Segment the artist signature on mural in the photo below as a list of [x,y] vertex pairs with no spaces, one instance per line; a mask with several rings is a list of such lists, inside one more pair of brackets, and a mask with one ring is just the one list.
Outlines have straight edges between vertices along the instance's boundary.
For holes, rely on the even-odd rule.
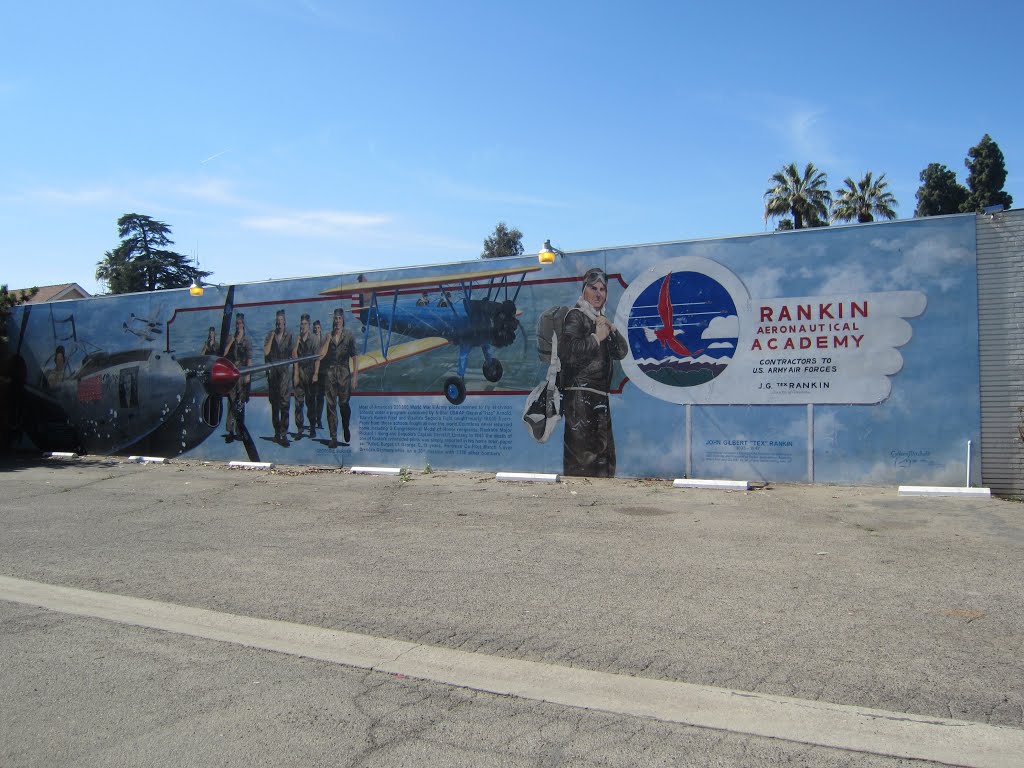
[[913,466],[938,466],[938,463],[932,458],[932,454],[930,450],[892,450],[890,453],[894,466],[901,468],[907,468]]

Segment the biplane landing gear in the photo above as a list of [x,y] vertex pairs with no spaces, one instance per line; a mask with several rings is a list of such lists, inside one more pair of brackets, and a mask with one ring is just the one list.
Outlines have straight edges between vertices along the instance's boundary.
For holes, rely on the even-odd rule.
[[496,382],[500,380],[503,374],[503,369],[500,361],[496,358],[492,358],[484,362],[482,370],[484,377],[490,382]]
[[466,399],[466,390],[464,382],[461,377],[452,376],[446,379],[444,386],[444,393],[447,399],[451,404],[456,405],[460,404]]

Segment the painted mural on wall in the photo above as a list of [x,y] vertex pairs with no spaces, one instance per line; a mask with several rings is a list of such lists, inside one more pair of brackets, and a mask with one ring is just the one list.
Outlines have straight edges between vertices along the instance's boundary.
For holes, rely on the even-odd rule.
[[967,470],[963,447],[980,436],[974,217],[954,217],[571,253],[543,268],[529,257],[208,288],[203,298],[173,291],[20,307],[11,318],[10,351],[24,358],[29,377],[15,406],[25,445],[111,453],[322,464],[430,465],[436,468],[538,471],[600,476],[712,477],[803,482],[960,484]]

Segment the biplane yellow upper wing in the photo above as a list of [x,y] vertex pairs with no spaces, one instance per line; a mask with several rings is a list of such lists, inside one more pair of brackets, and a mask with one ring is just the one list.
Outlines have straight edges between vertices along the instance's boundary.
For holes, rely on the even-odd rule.
[[540,266],[521,267],[477,271],[408,278],[348,283],[321,291],[320,295],[336,296],[341,297],[359,293],[378,292],[404,288],[411,288],[442,285],[450,283],[473,282],[502,277],[532,273],[541,270]]

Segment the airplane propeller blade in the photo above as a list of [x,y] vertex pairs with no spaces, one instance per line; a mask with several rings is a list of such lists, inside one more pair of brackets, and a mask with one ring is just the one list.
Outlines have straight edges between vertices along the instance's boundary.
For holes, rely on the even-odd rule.
[[21,321],[21,326],[19,330],[18,342],[16,351],[16,355],[20,356],[21,350],[25,335],[31,310],[32,309],[31,305],[26,305],[22,314]]
[[297,363],[315,360],[319,357],[319,353],[316,353],[308,355],[285,360],[244,367],[238,370],[240,374],[244,375],[262,372],[274,368]]
[[240,425],[240,429],[242,436],[242,440],[248,457],[251,462],[259,462],[260,460],[258,450],[247,428],[244,423]]
[[234,287],[232,284],[228,289],[222,316],[218,351],[223,353],[226,348],[232,330],[231,323],[231,318],[233,311]]

